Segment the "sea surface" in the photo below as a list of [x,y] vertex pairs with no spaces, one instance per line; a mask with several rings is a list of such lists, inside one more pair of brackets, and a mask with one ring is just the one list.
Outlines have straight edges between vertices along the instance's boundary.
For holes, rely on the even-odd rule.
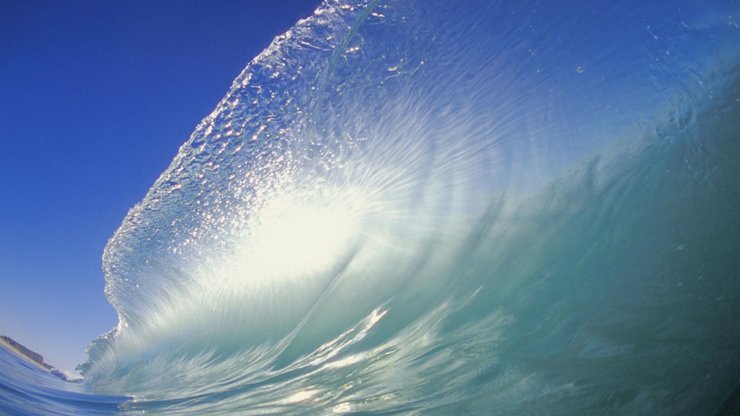
[[0,349],[0,415],[723,415],[740,414],[740,3],[733,1],[356,1],[325,1],[314,14],[281,35],[245,68],[213,112],[205,117],[143,200],[131,209],[103,253],[106,295],[120,316],[118,326],[90,344],[82,383],[67,383],[47,375]]

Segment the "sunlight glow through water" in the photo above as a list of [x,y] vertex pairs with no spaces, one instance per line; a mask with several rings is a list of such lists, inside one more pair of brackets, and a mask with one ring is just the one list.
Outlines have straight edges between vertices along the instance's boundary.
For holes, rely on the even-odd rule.
[[259,222],[244,248],[244,267],[239,269],[250,271],[249,279],[278,279],[293,276],[303,276],[325,270],[333,265],[359,231],[359,225],[357,219],[350,210],[350,205],[338,203],[334,201],[302,202],[290,195],[286,195],[270,202],[261,212]]

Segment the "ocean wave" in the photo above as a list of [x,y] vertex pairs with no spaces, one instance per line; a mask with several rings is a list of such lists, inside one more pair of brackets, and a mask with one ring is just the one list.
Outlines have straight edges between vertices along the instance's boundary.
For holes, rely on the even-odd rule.
[[249,64],[214,111],[204,119],[142,201],[132,209],[105,249],[106,295],[119,314],[119,326],[89,346],[89,361],[81,366],[89,391],[131,395],[122,410],[173,414],[359,412],[423,414],[633,413],[670,414],[720,408],[740,364],[736,351],[738,327],[736,236],[738,129],[738,9],[725,3],[685,2],[662,5],[625,2],[597,5],[490,2],[326,2],[310,17],[298,23]]

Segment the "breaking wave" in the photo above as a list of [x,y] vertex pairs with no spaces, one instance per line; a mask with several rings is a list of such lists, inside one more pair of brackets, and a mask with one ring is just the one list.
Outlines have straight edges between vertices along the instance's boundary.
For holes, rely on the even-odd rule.
[[119,314],[119,326],[90,345],[88,362],[81,366],[89,392],[131,395],[120,411],[177,414],[301,414],[321,412],[379,414],[707,414],[720,412],[737,388],[740,307],[738,303],[740,179],[739,9],[731,2],[571,2],[327,1],[310,17],[297,23],[247,66],[214,111],[203,120],[141,203],[133,207],[104,251],[106,295]]

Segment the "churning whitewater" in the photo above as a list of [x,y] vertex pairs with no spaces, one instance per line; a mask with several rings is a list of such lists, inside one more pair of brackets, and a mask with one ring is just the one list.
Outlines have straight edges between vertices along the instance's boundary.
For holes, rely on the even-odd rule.
[[118,327],[90,344],[80,399],[58,405],[60,414],[97,414],[83,404],[105,398],[105,412],[124,415],[282,414],[705,415],[737,412],[740,333],[739,275],[740,149],[740,8],[735,1],[646,2],[325,1],[315,13],[278,38],[243,70],[219,105],[201,123],[145,197],[129,213],[104,250],[106,295],[119,314]]

